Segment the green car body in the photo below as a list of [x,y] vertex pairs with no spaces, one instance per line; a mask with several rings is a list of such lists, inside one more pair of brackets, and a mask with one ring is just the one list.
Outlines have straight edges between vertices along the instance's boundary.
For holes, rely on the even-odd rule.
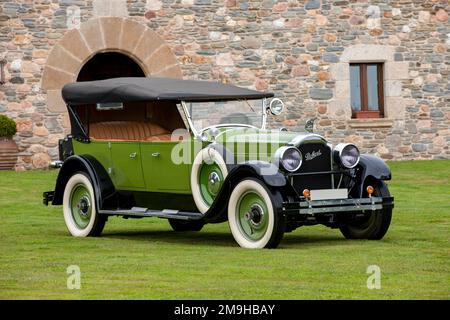
[[[191,147],[190,160],[183,164],[174,164],[171,160],[173,149],[180,145],[180,141],[156,142],[118,142],[92,141],[88,143],[73,141],[74,154],[78,155],[89,154],[97,159],[104,168],[114,168],[110,176],[116,188],[138,191],[157,192],[167,192],[185,194],[191,194],[190,177],[193,162],[199,148],[208,146],[208,142],[199,143],[191,138],[182,142],[187,149]],[[295,137],[296,133],[254,129],[245,129],[240,128],[227,131],[226,135],[220,137],[215,143],[232,146],[231,151],[239,164],[251,160],[259,160],[272,162],[275,151],[281,146],[286,145]],[[135,158],[130,158],[129,154],[137,153]],[[152,157],[153,153],[159,153],[159,157]]]
[[300,133],[277,129],[266,129],[268,113],[279,114],[283,106],[279,99],[267,100],[274,95],[220,84],[184,80],[118,78],[108,80],[68,85],[63,91],[71,121],[72,133],[60,142],[60,161],[54,165],[61,167],[54,190],[44,193],[44,204],[63,205],[65,222],[70,233],[75,236],[99,236],[109,216],[167,218],[175,231],[199,231],[204,224],[228,221],[234,238],[239,245],[246,248],[269,248],[278,246],[284,233],[305,225],[320,224],[340,229],[346,238],[381,239],[389,228],[393,205],[393,200],[384,181],[391,178],[390,170],[382,160],[370,155],[360,155],[355,145],[347,144],[330,145],[322,136],[307,131]]

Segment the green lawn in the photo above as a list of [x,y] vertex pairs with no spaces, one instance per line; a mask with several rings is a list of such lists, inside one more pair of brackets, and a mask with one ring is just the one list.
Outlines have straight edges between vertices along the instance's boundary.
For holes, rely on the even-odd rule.
[[[277,250],[247,250],[237,247],[226,224],[208,225],[201,231],[182,234],[172,232],[166,220],[154,218],[125,220],[117,217],[109,220],[101,238],[73,238],[66,232],[61,207],[44,207],[41,201],[41,192],[53,189],[57,172],[0,172],[0,299],[30,298],[49,299],[233,299],[402,299],[450,299],[450,161],[416,161],[411,162],[391,162],[393,178],[389,185],[396,200],[392,225],[386,237],[380,241],[365,241],[345,240],[338,230],[332,230],[321,226],[300,228],[286,236]],[[377,264],[382,271],[381,290],[367,290],[367,266]],[[81,290],[68,290],[66,284],[67,278],[66,267],[77,264],[81,270]]]

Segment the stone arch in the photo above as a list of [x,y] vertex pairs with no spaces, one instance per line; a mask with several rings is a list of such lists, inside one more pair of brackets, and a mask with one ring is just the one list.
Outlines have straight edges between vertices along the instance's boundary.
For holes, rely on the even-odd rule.
[[78,74],[85,63],[91,59],[96,54],[109,51],[122,53],[134,60],[141,68],[147,76],[156,76],[178,78],[182,78],[182,71],[170,47],[151,29],[131,19],[119,17],[102,17],[89,20],[81,24],[79,29],[73,29],[67,32],[61,40],[54,46],[47,59],[42,78],[41,86],[47,93],[47,105],[50,112],[61,113],[67,111],[61,96],[61,89],[67,83],[76,81]]
[[394,61],[395,50],[392,46],[382,45],[359,44],[350,46],[345,49],[340,57],[340,61],[331,65],[330,68],[332,78],[335,82],[334,95],[334,99],[329,103],[328,112],[333,118],[342,119],[351,119],[350,96],[350,63],[367,62],[380,62],[384,63],[384,80],[385,118],[392,119],[404,119],[405,115],[405,102],[402,93],[403,88],[402,81],[408,79],[409,63],[402,61]]

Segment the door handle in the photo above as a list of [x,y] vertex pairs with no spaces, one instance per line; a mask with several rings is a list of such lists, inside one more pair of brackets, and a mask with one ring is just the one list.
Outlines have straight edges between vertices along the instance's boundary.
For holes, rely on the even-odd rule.
[[137,155],[137,152],[134,152],[129,155],[129,156],[131,159],[135,159]]
[[152,153],[152,156],[155,157],[159,157],[160,155],[160,153],[159,152],[156,152]]

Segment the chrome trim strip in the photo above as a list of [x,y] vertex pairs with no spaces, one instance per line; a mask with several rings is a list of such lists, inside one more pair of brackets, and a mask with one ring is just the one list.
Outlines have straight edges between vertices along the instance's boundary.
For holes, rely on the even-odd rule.
[[301,209],[299,210],[299,214],[306,214],[311,215],[319,213],[336,213],[340,212],[359,211],[374,211],[379,210],[383,208],[382,204],[376,204],[374,205],[363,205],[356,207],[357,206],[351,207],[334,207],[312,208],[307,208]]
[[321,200],[305,200],[301,202],[291,204],[287,203],[283,205],[283,211],[301,214],[307,214],[312,215],[318,213],[333,213],[355,211],[373,211],[383,209],[383,198],[379,197],[370,197],[372,198],[350,199],[343,199]]
[[329,206],[327,207],[334,206],[350,206],[355,205],[353,206],[358,206],[366,204],[380,204],[383,202],[383,198],[379,197],[371,197],[371,198],[349,199],[341,199],[319,200],[312,200],[308,201],[300,202],[300,207],[310,207]]

